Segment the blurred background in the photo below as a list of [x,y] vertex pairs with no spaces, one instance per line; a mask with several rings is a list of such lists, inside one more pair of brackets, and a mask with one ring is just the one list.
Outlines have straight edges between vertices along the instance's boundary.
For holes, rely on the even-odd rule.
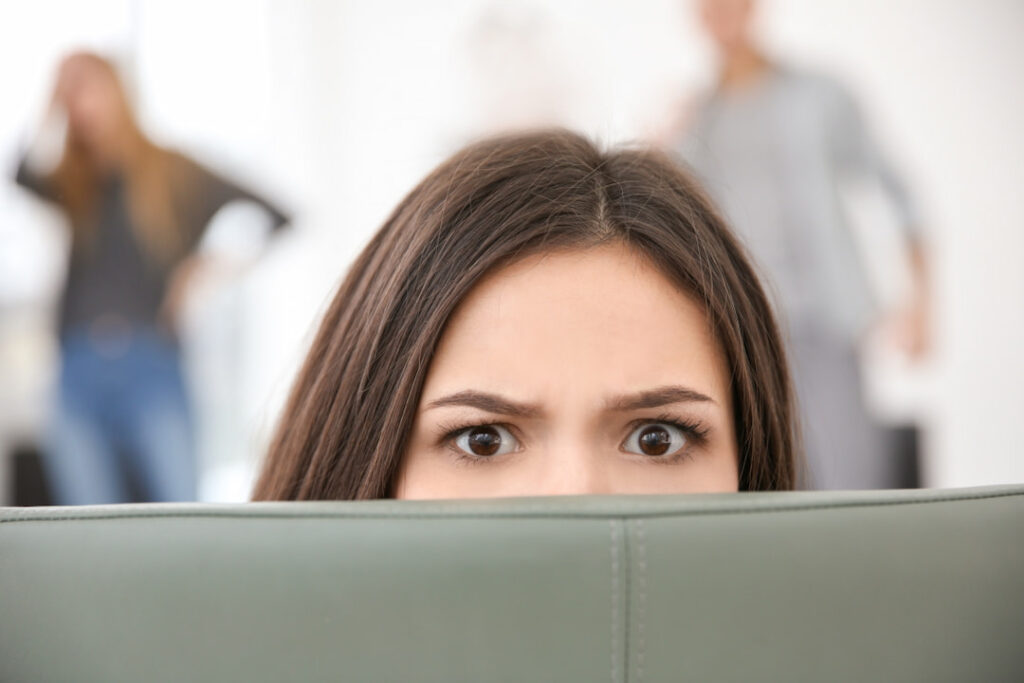
[[[233,187],[203,215],[188,254],[202,257],[173,311],[175,353],[187,391],[197,484],[190,496],[209,501],[244,501],[295,371],[326,303],[351,260],[402,196],[437,163],[464,144],[489,132],[558,124],[586,133],[603,144],[656,143],[684,161],[688,114],[715,90],[724,60],[694,0],[538,0],[352,1],[43,0],[0,7],[0,387],[0,504],[29,504],[56,500],[41,454],[53,443],[54,406],[60,404],[62,358],[68,358],[65,289],[74,270],[68,214],[15,178],[38,146],[64,56],[84,49],[113,63],[140,132],[158,148],[171,148],[201,165],[211,187]],[[1020,87],[1024,56],[1024,5],[1017,0],[814,0],[765,0],[757,5],[751,32],[764,55],[802,73],[825,74],[854,98],[867,129],[913,201],[916,236],[928,254],[928,342],[912,354],[884,323],[883,312],[902,308],[916,287],[900,209],[872,182],[852,182],[842,188],[845,223],[880,315],[858,344],[864,406],[871,419],[888,430],[899,475],[879,485],[949,487],[1024,481],[1024,271],[1020,262],[1024,249],[1024,90]],[[157,499],[127,459],[118,456],[130,482],[128,499]],[[108,360],[123,352],[108,345],[101,355]],[[161,270],[167,285],[181,268]]]

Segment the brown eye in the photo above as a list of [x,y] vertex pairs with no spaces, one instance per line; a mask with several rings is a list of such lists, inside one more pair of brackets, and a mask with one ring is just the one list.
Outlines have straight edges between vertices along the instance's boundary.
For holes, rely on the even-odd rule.
[[671,436],[666,429],[658,425],[654,425],[645,428],[641,431],[638,437],[638,441],[640,448],[645,454],[652,455],[663,455],[668,449],[671,444]]
[[623,445],[623,449],[629,452],[655,457],[675,454],[686,446],[687,440],[683,432],[676,426],[665,423],[649,423],[638,428],[631,433]]
[[455,442],[456,447],[470,455],[482,457],[489,457],[514,451],[518,443],[507,429],[498,425],[481,425],[464,430],[456,437]]

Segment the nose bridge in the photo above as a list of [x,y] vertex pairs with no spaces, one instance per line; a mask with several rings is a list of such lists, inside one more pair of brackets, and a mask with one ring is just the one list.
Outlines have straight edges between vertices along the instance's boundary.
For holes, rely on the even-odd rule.
[[540,495],[569,495],[602,494],[611,493],[611,487],[607,464],[590,440],[578,435],[574,438],[563,438],[553,442],[550,452],[544,458],[545,466]]

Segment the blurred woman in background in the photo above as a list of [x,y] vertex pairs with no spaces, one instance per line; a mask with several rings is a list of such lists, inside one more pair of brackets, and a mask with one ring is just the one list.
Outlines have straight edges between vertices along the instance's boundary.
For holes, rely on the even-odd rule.
[[17,182],[64,211],[71,227],[70,259],[59,310],[60,380],[44,459],[56,504],[120,503],[132,498],[132,481],[144,501],[194,500],[197,481],[189,405],[173,326],[189,273],[196,267],[195,249],[210,218],[225,204],[238,199],[258,202],[272,217],[275,230],[288,222],[284,214],[267,201],[234,185],[182,155],[153,144],[138,127],[123,86],[112,63],[96,54],[80,52],[63,59],[44,127],[17,168]]

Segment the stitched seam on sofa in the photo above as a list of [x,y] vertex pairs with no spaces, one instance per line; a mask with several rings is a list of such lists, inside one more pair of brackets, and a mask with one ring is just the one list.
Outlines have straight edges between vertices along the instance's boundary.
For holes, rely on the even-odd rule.
[[1012,497],[1024,497],[1024,490],[994,494],[971,496],[954,496],[916,500],[906,499],[887,501],[842,501],[825,504],[813,504],[773,506],[769,503],[761,507],[647,511],[632,509],[617,509],[586,511],[569,511],[556,507],[526,507],[506,512],[486,512],[454,507],[450,510],[439,510],[414,513],[349,511],[326,513],[290,512],[283,510],[279,512],[214,511],[206,510],[189,513],[167,512],[90,515],[73,515],[26,516],[0,519],[0,523],[60,521],[93,521],[123,519],[195,519],[208,518],[231,519],[310,519],[375,519],[379,520],[428,519],[587,519],[634,518],[643,519],[719,515],[758,514],[934,504],[988,500]]
[[611,632],[610,679],[613,683],[617,683],[618,659],[618,614],[619,572],[618,541],[618,520],[609,520],[610,534],[611,606]]
[[637,552],[636,573],[637,599],[636,621],[637,627],[636,659],[637,663],[637,683],[642,683],[644,675],[645,655],[645,631],[647,592],[647,565],[645,532],[643,519],[636,519],[635,523],[636,527]]
[[632,665],[632,659],[631,655],[633,614],[632,593],[633,568],[632,551],[632,537],[629,523],[625,518],[620,518],[618,523],[622,532],[623,542],[622,546],[624,560],[623,564],[624,580],[623,589],[621,593],[624,605],[623,634],[622,652],[623,656],[623,667],[622,682],[627,683],[630,679],[630,669]]

